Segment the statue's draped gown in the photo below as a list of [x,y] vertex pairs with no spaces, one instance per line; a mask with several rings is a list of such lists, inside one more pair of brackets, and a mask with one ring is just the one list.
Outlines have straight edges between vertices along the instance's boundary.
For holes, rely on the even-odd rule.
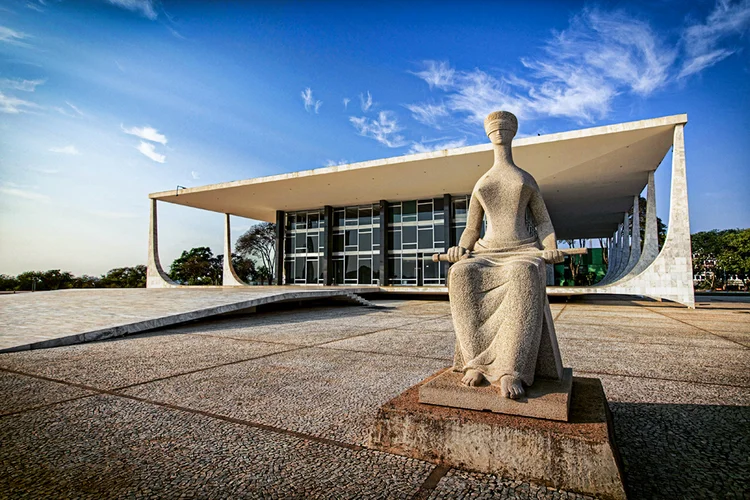
[[546,291],[546,263],[538,254],[542,247],[537,236],[528,229],[526,217],[527,208],[534,218],[549,218],[536,183],[531,175],[516,167],[508,167],[504,170],[494,168],[476,183],[469,209],[467,231],[478,231],[477,225],[486,214],[487,233],[473,245],[471,256],[453,264],[449,269],[448,281],[451,310],[457,339],[454,360],[454,370],[464,372],[469,369],[479,370],[490,383],[498,382],[503,375],[512,375],[530,387],[536,377],[560,379],[562,367]]

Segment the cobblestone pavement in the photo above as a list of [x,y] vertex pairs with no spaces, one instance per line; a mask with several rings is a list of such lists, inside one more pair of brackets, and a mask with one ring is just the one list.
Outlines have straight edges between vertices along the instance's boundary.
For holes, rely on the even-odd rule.
[[[379,405],[451,362],[454,340],[447,301],[382,300],[383,309],[343,306],[311,307],[213,319],[113,340],[49,349],[0,354],[0,498],[42,497],[55,498],[179,497],[184,494],[197,498],[530,498],[577,499],[585,496],[495,476],[461,471],[367,449],[365,445]],[[750,303],[701,301],[695,312],[664,303],[597,299],[552,303],[564,363],[578,375],[601,378],[614,416],[616,438],[624,463],[626,485],[631,498],[750,498]]]

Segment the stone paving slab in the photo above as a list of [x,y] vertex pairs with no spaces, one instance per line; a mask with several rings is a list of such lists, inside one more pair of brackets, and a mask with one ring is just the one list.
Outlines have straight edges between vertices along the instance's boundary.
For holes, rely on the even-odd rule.
[[603,325],[592,325],[558,321],[555,326],[558,340],[566,339],[587,340],[598,342],[612,341],[629,342],[640,344],[652,344],[724,348],[734,349],[738,347],[735,342],[706,331],[684,325],[674,328],[680,331],[676,331],[671,328],[646,329],[633,326],[623,326],[616,323]]
[[390,329],[329,343],[322,347],[326,348],[399,355],[435,358],[439,358],[445,361],[446,366],[452,364],[454,352],[455,338],[453,332],[433,332],[428,327],[424,330]]
[[377,291],[377,287],[285,287],[259,287],[217,288],[205,287],[166,289],[77,289],[32,293],[0,295],[0,352],[75,344],[135,333],[285,300],[303,300],[327,297],[345,297],[361,292]]
[[72,386],[8,372],[0,371],[0,409],[0,416],[18,412],[67,400],[95,394],[95,392]]
[[54,407],[3,418],[0,440],[3,444],[0,458],[0,497],[60,498],[67,497],[100,499],[129,497],[177,498],[183,495],[194,498],[408,498],[416,491],[434,466],[422,462],[368,450],[354,450],[166,408],[110,396],[97,396]]
[[151,380],[249,359],[287,350],[294,347],[264,343],[219,339],[203,336],[164,332],[157,334],[148,334],[83,345],[0,354],[0,368],[18,369],[30,373],[69,382],[109,389],[147,382]]
[[601,379],[608,401],[614,402],[676,404],[711,405],[727,405],[750,406],[750,388],[739,386],[710,384],[673,380],[655,379],[638,376],[627,376],[609,375],[579,371],[580,376],[595,376]]
[[194,333],[198,335],[208,335],[238,339],[281,343],[295,345],[314,345],[373,332],[381,329],[417,323],[419,318],[399,314],[395,312],[382,312],[360,307],[361,310],[347,316],[345,311],[331,318],[315,319],[288,322],[285,316],[273,321],[262,318],[258,321],[250,315],[242,323],[229,320],[209,326],[194,326],[184,327],[177,331]]
[[742,348],[732,349],[652,344],[641,344],[629,342],[598,342],[594,340],[559,339],[560,348],[564,366],[575,367],[574,372],[579,371],[618,375],[629,375],[650,378],[679,380],[689,382],[722,384],[731,379],[736,385],[750,389],[750,350]]
[[177,377],[126,389],[125,393],[153,400],[211,412],[335,440],[360,445],[366,442],[379,405],[447,365],[445,361],[317,348],[305,348],[239,364],[217,368],[210,371]]

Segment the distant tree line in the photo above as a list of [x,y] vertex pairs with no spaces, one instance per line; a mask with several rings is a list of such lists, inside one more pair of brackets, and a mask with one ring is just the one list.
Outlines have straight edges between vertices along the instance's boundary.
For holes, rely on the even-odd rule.
[[[39,291],[78,288],[142,288],[146,286],[146,266],[138,265],[133,267],[116,268],[99,277],[86,275],[76,276],[69,272],[60,270],[36,271],[25,272],[15,276],[0,274],[0,291]],[[235,271],[240,279],[249,284],[271,284],[275,273],[275,243],[276,225],[269,223],[261,223],[253,226],[237,240],[232,261]],[[222,285],[224,255],[214,255],[209,247],[197,247],[183,252],[172,264],[168,273],[171,279],[183,285]]]
[[133,267],[116,268],[99,277],[87,275],[75,276],[70,272],[58,270],[38,271],[30,271],[22,273],[16,276],[0,275],[0,291],[30,291],[35,290],[40,291],[79,288],[142,288],[146,286],[146,265],[138,265]]
[[696,233],[691,236],[694,280],[696,288],[713,290],[718,289],[724,290],[733,289],[747,289],[750,284],[750,228],[742,229],[713,230]]

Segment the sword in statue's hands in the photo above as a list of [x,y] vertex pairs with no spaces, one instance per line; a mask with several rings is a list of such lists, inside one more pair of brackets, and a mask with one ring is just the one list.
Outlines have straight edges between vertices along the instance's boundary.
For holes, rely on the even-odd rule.
[[[490,255],[515,256],[524,256],[539,257],[543,259],[548,263],[552,264],[562,262],[565,255],[580,255],[587,254],[588,248],[568,248],[566,249],[538,250],[519,252],[494,252],[490,251],[478,252],[473,252],[466,250],[460,255],[459,260],[471,257],[473,255]],[[450,252],[445,254],[432,254],[432,262],[451,262],[456,261],[451,258]],[[452,247],[456,249],[461,247]]]

